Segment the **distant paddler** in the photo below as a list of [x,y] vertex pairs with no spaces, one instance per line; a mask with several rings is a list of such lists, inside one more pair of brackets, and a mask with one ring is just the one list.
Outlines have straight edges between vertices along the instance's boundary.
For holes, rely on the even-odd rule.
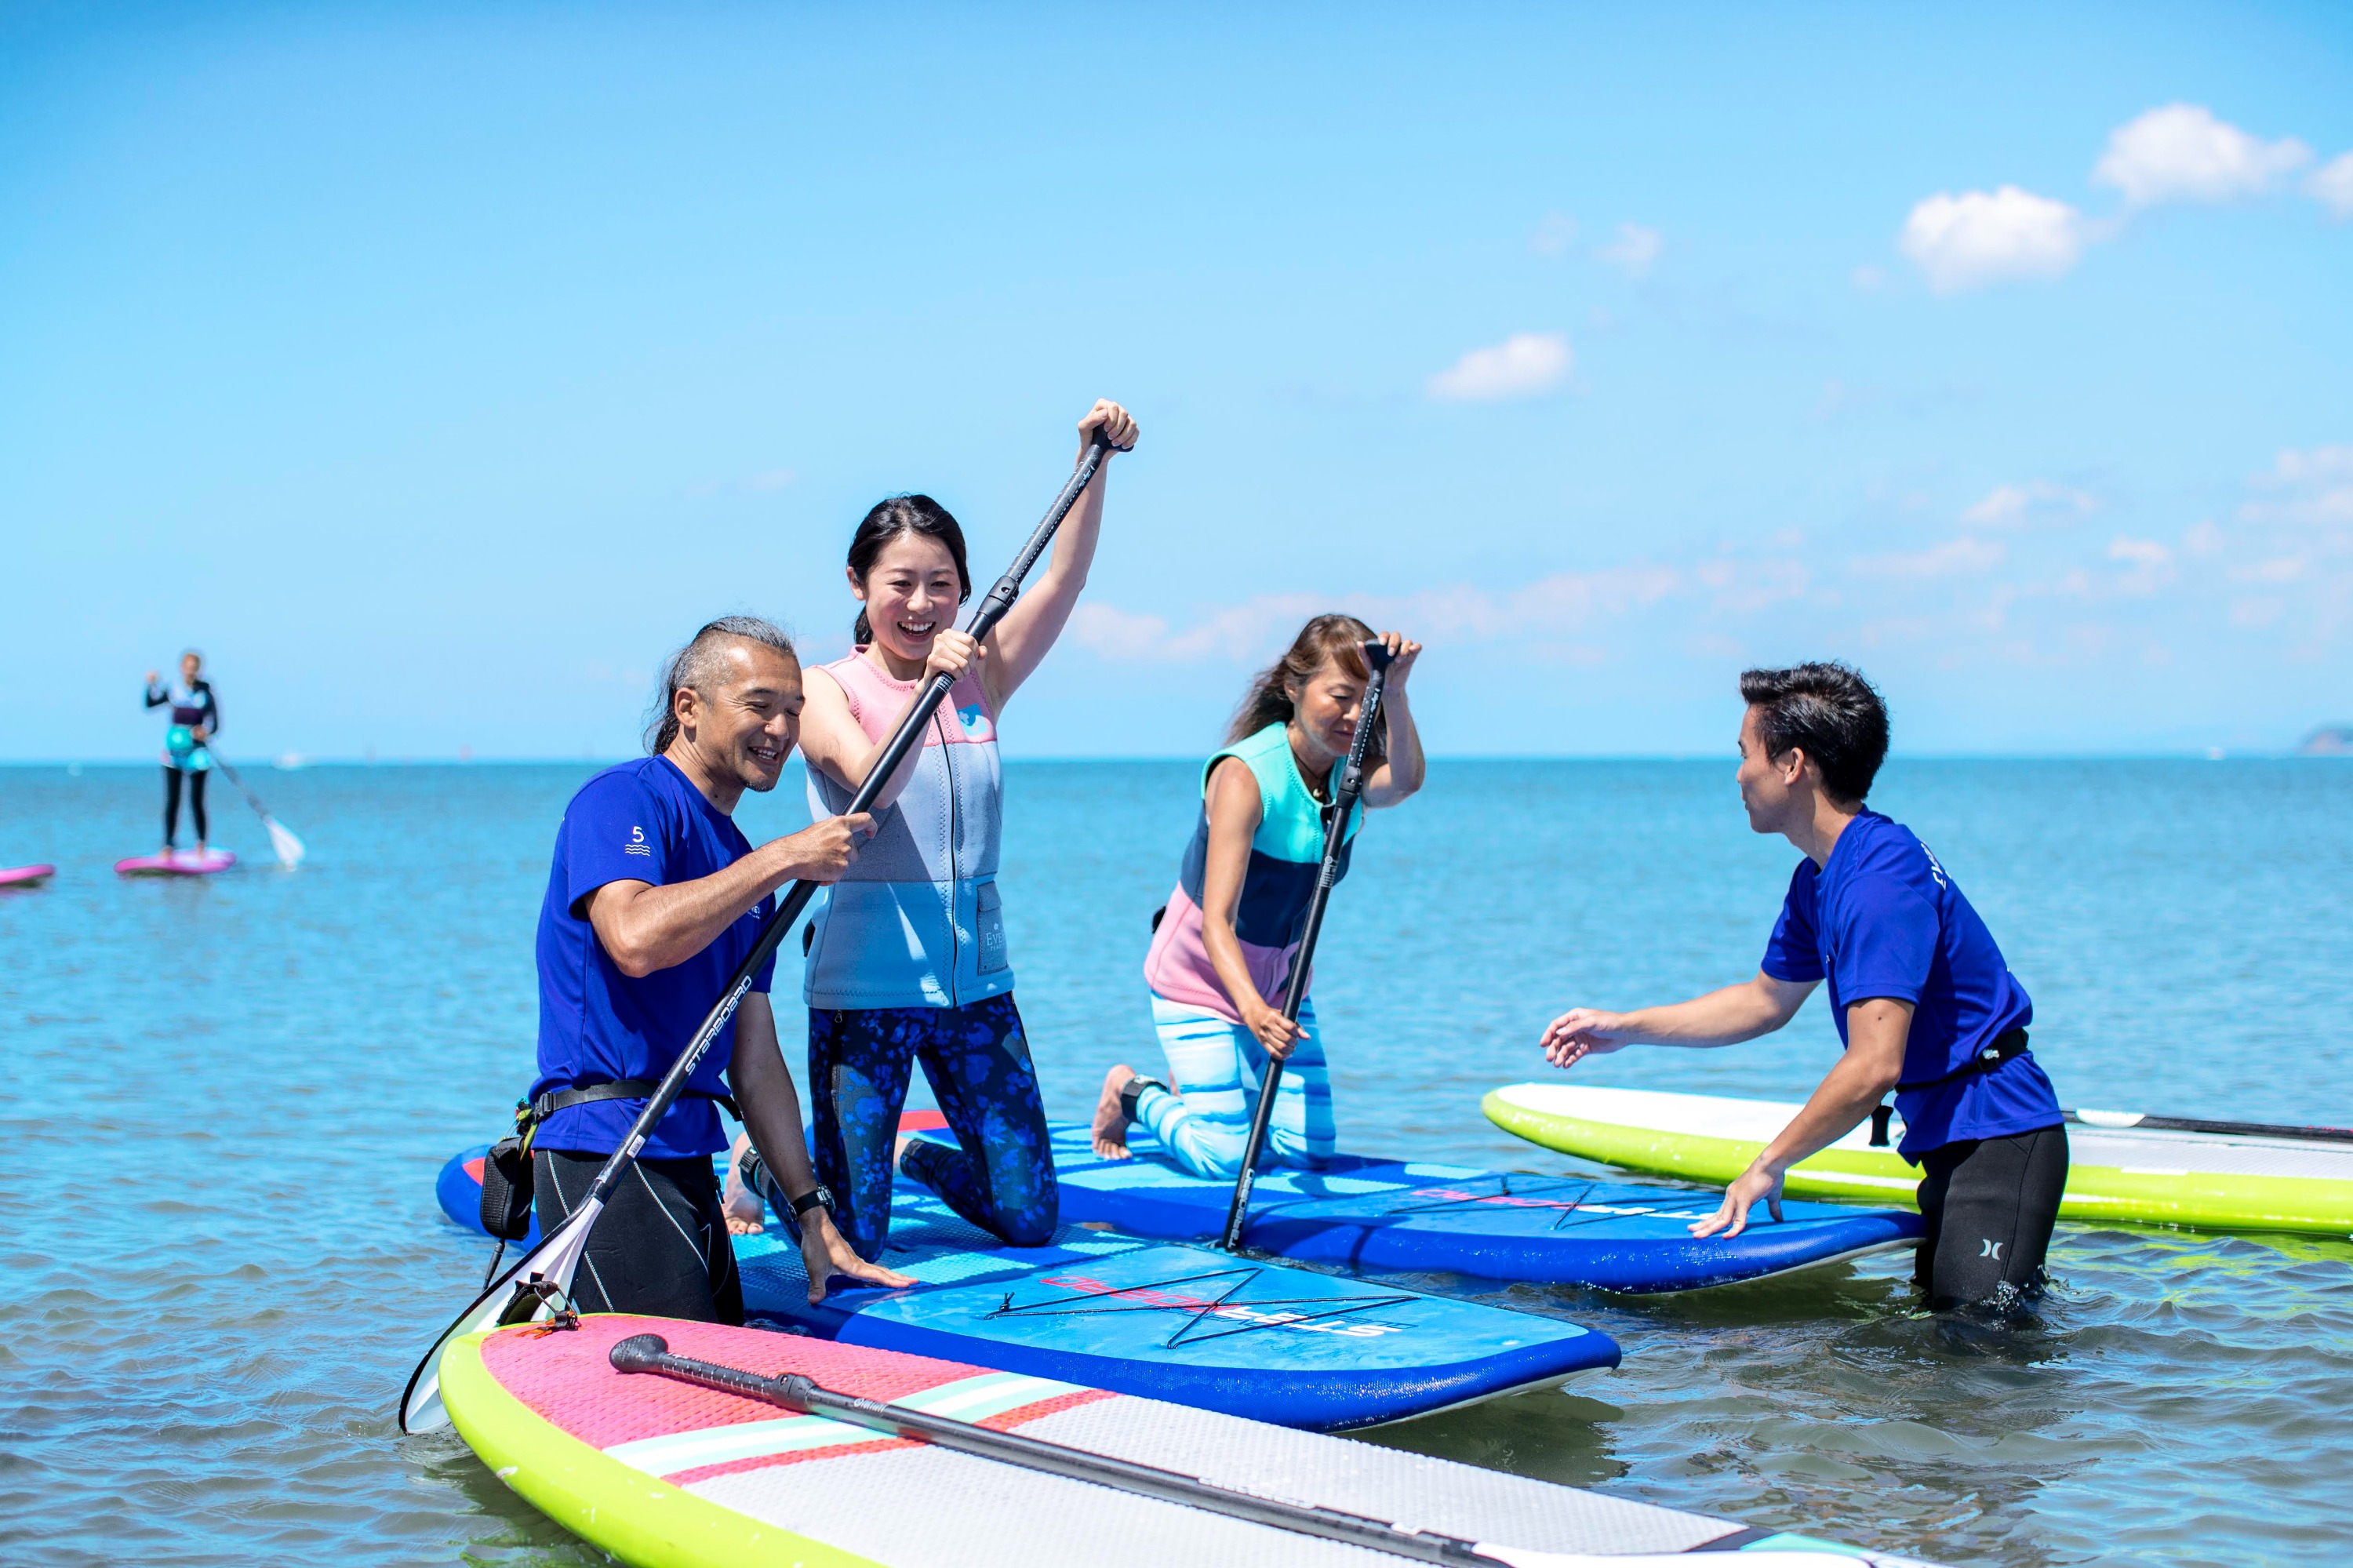
[[[866,781],[902,718],[937,676],[954,682],[913,749],[874,801],[874,842],[816,906],[807,938],[806,987],[816,1170],[837,1195],[842,1226],[862,1256],[878,1257],[889,1230],[894,1171],[926,1185],[959,1215],[1011,1245],[1042,1245],[1058,1225],[1059,1197],[1039,1088],[1015,991],[997,876],[1003,796],[997,740],[1004,709],[1051,651],[1084,588],[1100,534],[1111,457],[1135,445],[1138,425],[1119,403],[1098,399],[1077,424],[1081,464],[1099,441],[1106,449],[1058,531],[1043,574],[977,641],[955,623],[972,586],[964,535],[953,514],[924,494],[894,495],[872,506],[852,535],[845,563],[849,588],[860,602],[849,655],[812,670],[803,738],[812,813],[840,810]],[[913,1069],[920,1065],[956,1144],[906,1140],[896,1128]],[[754,1202],[730,1213],[745,1224],[759,1213]]]
[[[540,999],[538,1068],[523,1116],[533,1136],[533,1175],[541,1233],[553,1235],[573,1211],[754,948],[779,886],[797,879],[831,883],[855,862],[871,818],[836,815],[754,849],[731,817],[744,792],[773,789],[797,739],[804,700],[802,670],[790,640],[768,621],[733,615],[706,624],[668,662],[647,758],[599,771],[570,800],[558,832],[536,938]],[[813,1301],[835,1274],[896,1287],[910,1281],[860,1259],[832,1224],[829,1196],[809,1167],[797,1090],[779,1047],[768,994],[773,961],[762,970],[596,1221],[570,1291],[578,1310],[631,1312],[741,1325],[744,1308],[711,1157],[727,1145],[715,1107],[732,1099],[798,1234]]]
[[155,670],[146,673],[145,708],[169,707],[171,720],[161,756],[165,778],[164,831],[162,858],[169,862],[176,853],[176,835],[185,780],[198,861],[203,860],[207,850],[208,825],[205,789],[214,760],[206,744],[220,729],[220,708],[212,686],[202,675],[202,653],[191,648],[181,654],[178,679],[168,687],[160,684]]
[[[1326,1058],[1311,1001],[1303,997],[1295,1022],[1282,1009],[1323,855],[1335,768],[1347,758],[1371,675],[1364,644],[1378,641],[1390,654],[1365,773],[1360,806],[1372,810],[1398,805],[1422,788],[1426,766],[1406,686],[1421,645],[1347,615],[1327,614],[1308,620],[1284,655],[1253,680],[1221,748],[1203,767],[1200,808],[1174,891],[1156,922],[1144,972],[1169,1079],[1162,1083],[1122,1064],[1107,1072],[1092,1122],[1094,1150],[1104,1158],[1126,1158],[1128,1126],[1142,1122],[1179,1166],[1198,1178],[1230,1180],[1240,1175],[1261,1082],[1271,1060],[1282,1062],[1261,1160],[1311,1170],[1329,1160],[1336,1137]],[[1347,824],[1335,878],[1345,875],[1361,813]]]
[[1897,1152],[1926,1171],[1917,1197],[1929,1228],[1917,1254],[1916,1279],[1936,1310],[1983,1302],[2003,1308],[2041,1293],[2046,1252],[2068,1171],[2067,1139],[2053,1087],[2027,1048],[2032,1004],[1951,874],[1909,830],[1863,805],[1889,744],[1889,718],[1879,694],[1859,673],[1838,662],[1745,672],[1737,784],[1753,832],[1781,834],[1802,852],[1757,977],[1684,1002],[1620,1013],[1577,1007],[1552,1021],[1539,1043],[1557,1067],[1637,1044],[1700,1047],[1730,1045],[1781,1029],[1825,979],[1844,1054],[1794,1118],[1729,1187],[1717,1213],[1691,1226],[1696,1235],[1739,1235],[1760,1200],[1778,1222],[1785,1172],[1871,1117],[1891,1089],[1906,1128]]

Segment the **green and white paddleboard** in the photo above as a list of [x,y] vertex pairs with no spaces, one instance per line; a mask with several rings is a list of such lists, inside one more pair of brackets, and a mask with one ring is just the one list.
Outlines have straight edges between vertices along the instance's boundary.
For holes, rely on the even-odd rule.
[[[2353,1234],[2353,1137],[2321,1128],[2260,1128],[2235,1123],[2229,1131],[2189,1130],[2141,1114],[2085,1110],[2067,1113],[2071,1170],[2060,1213],[2064,1219],[2146,1223],[2209,1230]],[[1513,1085],[1488,1093],[1482,1108],[1495,1125],[1541,1146],[1599,1163],[1722,1186],[1737,1177],[1801,1108],[1797,1104],[1554,1083]],[[1890,1147],[1873,1147],[1868,1122],[1790,1171],[1786,1189],[1791,1197],[1910,1203],[1921,1174],[1895,1153],[1901,1120],[1889,1132]]]
[[514,1327],[454,1340],[440,1362],[442,1393],[457,1430],[499,1478],[558,1523],[623,1563],[655,1568],[1402,1568],[1414,1559],[877,1432],[655,1374],[617,1372],[609,1352],[622,1337],[658,1331],[676,1353],[771,1377],[798,1373],[838,1392],[1166,1471],[1235,1491],[1378,1520],[1393,1530],[1454,1537],[1473,1552],[1447,1558],[1473,1568],[1697,1568],[1693,1553],[1736,1553],[1740,1568],[1918,1568],[1905,1560],[1221,1414],[969,1365],[770,1331],[624,1316],[587,1316],[572,1330]]

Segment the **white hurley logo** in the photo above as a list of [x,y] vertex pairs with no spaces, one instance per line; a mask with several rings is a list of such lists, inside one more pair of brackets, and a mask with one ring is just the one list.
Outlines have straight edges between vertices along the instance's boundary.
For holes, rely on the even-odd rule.
[[2000,1260],[2002,1243],[1986,1238],[1982,1243],[1981,1257],[1986,1257]]

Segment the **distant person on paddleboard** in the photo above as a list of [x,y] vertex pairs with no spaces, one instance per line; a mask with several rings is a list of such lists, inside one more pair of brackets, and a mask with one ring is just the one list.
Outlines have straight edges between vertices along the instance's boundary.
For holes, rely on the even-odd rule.
[[1888,747],[1889,720],[1879,694],[1858,672],[1835,662],[1745,672],[1737,784],[1754,832],[1782,834],[1802,853],[1757,977],[1689,1001],[1623,1013],[1577,1007],[1551,1022],[1539,1043],[1557,1067],[1637,1044],[1714,1048],[1780,1030],[1826,978],[1844,1054],[1788,1126],[1729,1187],[1718,1213],[1692,1227],[1695,1234],[1740,1234],[1758,1200],[1779,1220],[1785,1171],[1858,1126],[1892,1089],[1906,1127],[1898,1152],[1925,1170],[1917,1198],[1929,1229],[1918,1251],[1917,1279],[1935,1310],[1980,1302],[2006,1306],[2042,1289],[2045,1254],[2067,1175],[2069,1149],[2052,1086],[2026,1047],[2031,1005],[1985,926],[1942,863],[1906,829],[1862,804]]
[[146,673],[145,706],[149,709],[169,705],[171,721],[161,757],[165,775],[164,837],[162,857],[169,861],[175,853],[176,834],[185,779],[198,861],[206,856],[208,834],[206,787],[213,762],[206,742],[220,729],[220,709],[212,687],[202,676],[202,654],[190,649],[179,658],[179,679],[168,688],[159,684],[157,671]]
[[[1201,809],[1171,898],[1156,922],[1144,972],[1171,1082],[1163,1085],[1122,1064],[1107,1073],[1093,1119],[1094,1150],[1103,1158],[1126,1158],[1126,1127],[1141,1121],[1181,1167],[1199,1178],[1230,1180],[1239,1175],[1267,1059],[1284,1062],[1267,1136],[1266,1160],[1311,1169],[1329,1160],[1335,1141],[1325,1054],[1311,1005],[1303,1000],[1295,1023],[1282,1016],[1282,1001],[1323,854],[1333,769],[1347,758],[1369,676],[1361,645],[1377,635],[1356,617],[1334,614],[1310,620],[1283,657],[1255,679],[1229,729],[1229,744],[1204,765]],[[1421,646],[1391,630],[1377,637],[1392,652],[1361,800],[1366,810],[1396,806],[1420,789],[1426,767],[1406,687]],[[1335,869],[1345,876],[1356,822]]]
[[[539,1063],[529,1102],[536,1209],[543,1235],[558,1230],[699,1028],[774,912],[774,890],[798,878],[830,883],[854,863],[871,818],[833,816],[754,850],[731,817],[744,792],[773,789],[797,741],[804,701],[802,671],[791,641],[765,620],[734,615],[708,623],[668,662],[649,757],[596,773],[566,805],[538,925]],[[716,1108],[729,1094],[788,1212],[796,1216],[813,1302],[836,1273],[895,1287],[911,1281],[860,1260],[830,1222],[828,1195],[809,1169],[797,1091],[779,1048],[768,994],[773,964],[763,969],[594,1225],[571,1292],[575,1308],[742,1324],[744,1306],[711,1156],[727,1146]]]
[[[997,882],[1002,798],[997,730],[1005,706],[1049,653],[1082,591],[1100,534],[1109,454],[1056,535],[1049,567],[980,644],[956,628],[957,610],[972,590],[965,540],[956,520],[926,495],[900,495],[876,504],[857,528],[847,556],[848,584],[860,603],[850,655],[812,672],[803,736],[812,813],[841,810],[864,780],[901,716],[935,674],[955,679],[918,747],[876,801],[874,842],[818,903],[807,933],[806,980],[817,1171],[838,1197],[840,1224],[862,1256],[878,1257],[888,1233],[894,1168],[922,1182],[965,1219],[1012,1245],[1042,1245],[1057,1227],[1059,1196],[1039,1090],[1017,1004]],[[957,1145],[900,1139],[896,1128],[913,1068],[920,1064]],[[1100,400],[1078,424],[1082,457],[1100,429],[1113,453],[1135,444],[1137,423],[1118,403]]]

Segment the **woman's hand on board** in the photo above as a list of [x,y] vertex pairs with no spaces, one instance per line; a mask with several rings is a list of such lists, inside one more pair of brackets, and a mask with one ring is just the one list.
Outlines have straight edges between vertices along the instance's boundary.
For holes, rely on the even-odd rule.
[[861,1259],[835,1226],[829,1213],[821,1206],[814,1208],[799,1221],[801,1251],[808,1281],[807,1298],[811,1306],[824,1301],[832,1276],[842,1276],[891,1288],[901,1288],[916,1283],[913,1278]]
[[1137,422],[1122,405],[1108,399],[1098,399],[1078,426],[1082,456],[1099,429],[1113,452],[1133,450],[1140,432]]
[[1261,1002],[1253,1007],[1246,1007],[1243,1012],[1245,1024],[1272,1059],[1279,1062],[1286,1060],[1299,1043],[1307,1038],[1306,1031],[1294,1020],[1288,1019],[1278,1010]]
[[1558,1016],[1545,1028],[1538,1044],[1552,1065],[1566,1070],[1588,1055],[1606,1054],[1635,1043],[1625,1014],[1586,1008],[1575,1008]]

